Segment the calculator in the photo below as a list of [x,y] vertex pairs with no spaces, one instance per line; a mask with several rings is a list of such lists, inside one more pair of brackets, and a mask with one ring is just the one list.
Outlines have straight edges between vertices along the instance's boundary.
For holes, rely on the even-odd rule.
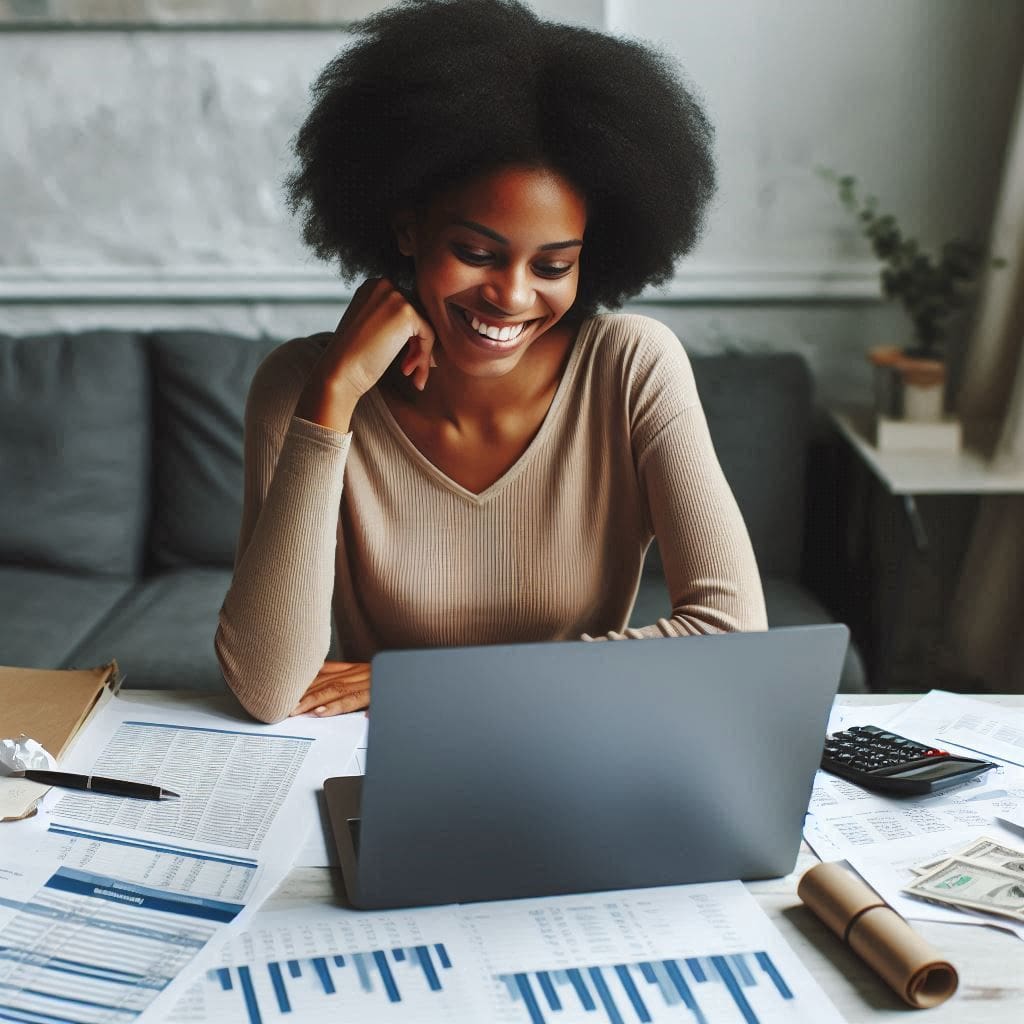
[[964,757],[917,742],[875,726],[860,726],[841,731],[826,738],[821,764],[821,768],[866,788],[893,795],[930,793],[962,782],[996,767],[994,763]]

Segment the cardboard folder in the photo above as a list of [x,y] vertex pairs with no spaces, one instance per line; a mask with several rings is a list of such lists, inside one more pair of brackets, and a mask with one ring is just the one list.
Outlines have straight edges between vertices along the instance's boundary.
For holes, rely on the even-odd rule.
[[[44,670],[0,666],[0,739],[16,738],[23,734],[37,741],[59,761],[106,694],[117,694],[122,678],[115,661],[92,669]],[[29,814],[46,788],[23,780],[0,780],[0,819],[16,819]]]

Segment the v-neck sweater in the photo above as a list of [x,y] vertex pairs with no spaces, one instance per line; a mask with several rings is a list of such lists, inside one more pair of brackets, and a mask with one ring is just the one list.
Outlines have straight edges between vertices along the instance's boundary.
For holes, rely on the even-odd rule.
[[[401,428],[376,387],[358,402],[347,434],[293,415],[300,394],[330,335],[292,340],[271,352],[252,381],[246,407],[243,512],[233,578],[220,613],[215,645],[225,679],[251,715],[278,722],[292,711],[328,657],[333,617],[343,661],[368,661],[379,650],[562,640],[665,637],[767,628],[761,582],[745,524],[718,463],[684,347],[668,328],[649,317],[608,313],[583,322],[543,423],[523,454],[499,479],[478,494],[465,489],[430,462]],[[644,627],[626,629],[649,543],[657,537],[671,602],[664,618]]]

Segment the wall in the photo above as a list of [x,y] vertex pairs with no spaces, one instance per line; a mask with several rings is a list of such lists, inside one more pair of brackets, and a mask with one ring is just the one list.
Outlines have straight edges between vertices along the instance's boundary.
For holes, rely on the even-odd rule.
[[[1024,43],[1024,6],[1012,0],[858,0],[722,0],[710,3],[639,0],[577,1],[575,17],[648,39],[676,55],[704,97],[717,128],[721,186],[704,240],[667,290],[633,307],[664,318],[693,348],[795,349],[809,357],[825,401],[862,398],[868,392],[863,348],[905,333],[903,314],[877,301],[877,271],[865,242],[813,168],[821,163],[858,174],[922,241],[933,246],[955,233],[982,238],[987,233]],[[288,144],[305,111],[309,81],[346,39],[341,29],[227,31],[164,29],[153,31],[0,31],[0,95],[4,96],[4,146],[0,152],[0,330],[20,332],[101,325],[206,325],[289,337],[334,326],[349,290],[303,251],[281,199],[280,183],[289,166]]]

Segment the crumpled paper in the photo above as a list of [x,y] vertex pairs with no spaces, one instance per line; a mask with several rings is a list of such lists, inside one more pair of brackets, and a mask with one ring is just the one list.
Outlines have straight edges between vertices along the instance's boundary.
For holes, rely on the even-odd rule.
[[57,761],[40,743],[22,733],[17,739],[0,739],[0,774],[7,774],[11,772],[33,770],[56,770]]

